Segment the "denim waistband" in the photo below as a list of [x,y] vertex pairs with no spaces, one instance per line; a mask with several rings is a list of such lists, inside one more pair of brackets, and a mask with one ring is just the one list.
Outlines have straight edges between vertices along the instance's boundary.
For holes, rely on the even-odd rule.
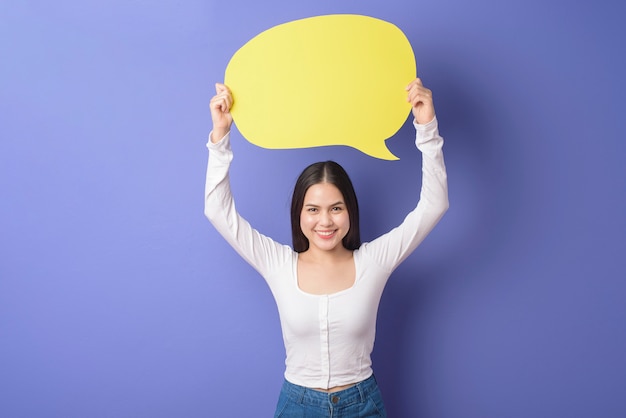
[[377,390],[378,386],[374,374],[367,379],[358,383],[353,386],[343,390],[331,393],[324,392],[293,384],[285,380],[282,389],[283,393],[287,393],[291,401],[305,405],[325,407],[331,404],[334,408],[338,408],[365,402],[367,401],[367,395]]

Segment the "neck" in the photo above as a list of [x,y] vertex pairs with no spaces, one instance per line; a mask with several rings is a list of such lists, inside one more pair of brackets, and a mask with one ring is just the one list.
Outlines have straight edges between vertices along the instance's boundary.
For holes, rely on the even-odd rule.
[[303,255],[305,259],[311,262],[318,263],[332,263],[345,260],[351,258],[354,253],[342,246],[330,251],[326,251],[320,250],[314,247],[310,248],[299,255],[302,259]]

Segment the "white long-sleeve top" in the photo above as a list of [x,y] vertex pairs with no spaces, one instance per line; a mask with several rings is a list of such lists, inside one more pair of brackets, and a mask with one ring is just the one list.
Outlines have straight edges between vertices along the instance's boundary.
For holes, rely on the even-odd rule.
[[422,241],[442,217],[448,207],[447,179],[442,150],[443,139],[439,136],[436,119],[425,125],[415,123],[417,148],[422,152],[422,184],[419,202],[399,226],[354,251],[356,278],[352,287],[336,293],[325,295],[315,295],[304,292],[298,287],[297,272],[298,254],[291,247],[278,243],[257,231],[237,212],[230,188],[228,172],[232,156],[229,133],[217,143],[208,142],[209,154],[205,193],[205,214],[219,232],[236,251],[260,273],[270,287],[278,308],[286,354],[285,378],[291,383],[312,388],[328,388],[356,383],[368,378],[372,373],[371,353],[373,349],[378,306],[385,285],[392,272]]

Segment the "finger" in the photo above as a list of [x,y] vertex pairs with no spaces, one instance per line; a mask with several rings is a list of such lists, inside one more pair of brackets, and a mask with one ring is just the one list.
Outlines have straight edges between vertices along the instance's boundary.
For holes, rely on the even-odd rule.
[[229,107],[228,103],[224,97],[218,96],[214,96],[210,102],[210,108],[214,110],[217,110],[224,113],[228,111]]
[[224,113],[228,113],[230,109],[230,104],[227,97],[225,97],[221,99],[220,104],[220,108]]
[[229,87],[223,84],[219,83],[218,83],[220,87],[221,91],[221,92],[226,93],[229,95],[232,95],[231,91]]
[[224,84],[220,83],[216,83],[215,86],[216,93],[218,94],[222,93],[227,90],[226,86]]
[[217,93],[215,97],[218,97],[225,100],[228,108],[232,107],[233,101],[232,95],[229,88],[223,84],[219,83],[215,83],[217,84],[215,85]]
[[211,101],[217,104],[219,104],[219,108],[224,112],[228,112],[232,106],[233,102],[233,100],[232,96],[228,90],[226,90],[221,93],[214,96]]
[[408,91],[417,86],[417,87],[421,87],[423,85],[421,79],[419,78],[415,78],[406,88],[407,92]]
[[414,106],[419,102],[423,101],[426,97],[422,92],[416,91],[411,91],[406,100]]
[[410,89],[408,89],[410,95],[413,92],[429,92],[430,90],[422,85],[417,83],[415,84],[410,85]]
[[411,90],[408,95],[408,101],[412,103],[428,101],[432,100],[432,93],[429,89],[422,87],[416,87]]
[[407,94],[407,101],[411,102],[411,101],[415,100],[416,97],[420,96],[426,98],[427,98],[431,95],[431,91],[423,86],[415,85],[411,87],[411,88]]

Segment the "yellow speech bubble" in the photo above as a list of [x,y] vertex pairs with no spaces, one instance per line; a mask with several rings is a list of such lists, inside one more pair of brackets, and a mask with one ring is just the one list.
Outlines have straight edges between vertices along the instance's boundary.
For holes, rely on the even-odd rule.
[[240,133],[250,142],[261,147],[273,149],[286,149],[336,145],[351,146],[373,157],[388,160],[397,160],[383,142],[395,134],[405,122],[411,107],[407,100],[405,88],[416,75],[415,57],[409,41],[397,26],[379,19],[358,15],[326,15],[298,20],[276,26],[257,35],[234,54],[226,68],[225,83],[231,89],[234,99],[232,114]]

